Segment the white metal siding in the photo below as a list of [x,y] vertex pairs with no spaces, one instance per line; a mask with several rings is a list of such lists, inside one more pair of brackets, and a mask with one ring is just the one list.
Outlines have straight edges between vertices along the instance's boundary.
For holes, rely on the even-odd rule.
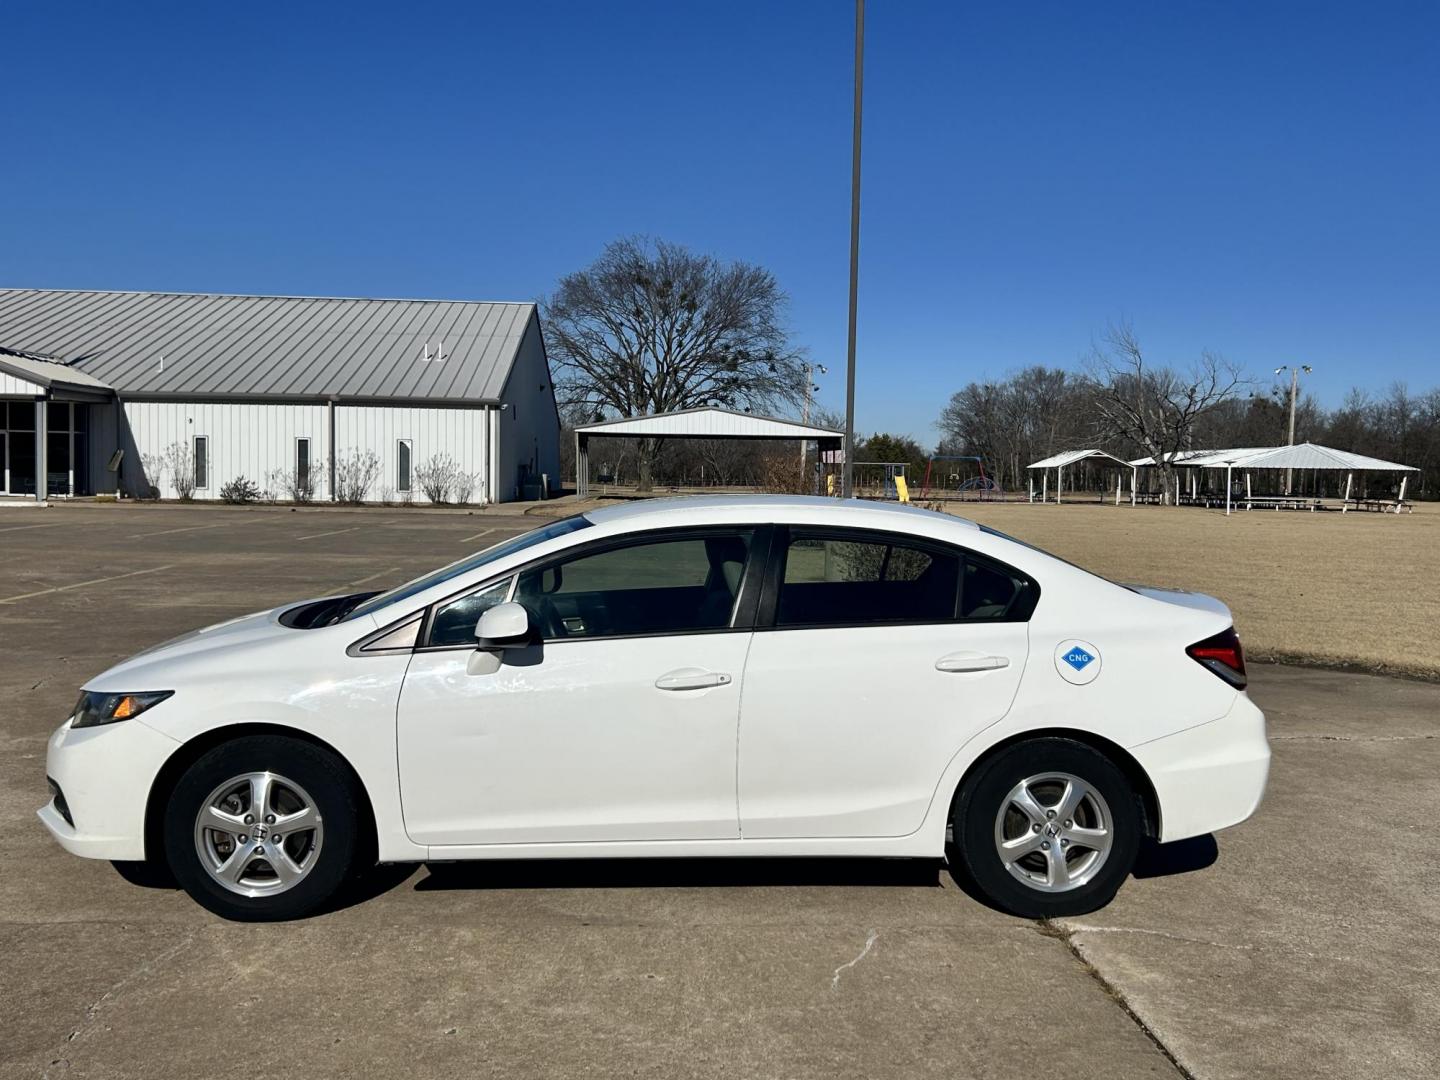
[[0,395],[6,395],[32,397],[45,393],[45,386],[22,379],[4,372],[0,372]]
[[534,475],[547,474],[552,492],[559,486],[559,424],[550,373],[537,322],[533,321],[519,349],[501,398],[507,406],[500,414],[498,477],[499,499],[503,501],[519,497],[518,487],[521,467],[525,467]]
[[128,490],[137,491],[142,470],[165,499],[179,496],[168,468],[157,477],[144,463],[163,460],[169,447],[180,443],[192,448],[195,435],[208,438],[208,487],[194,491],[195,499],[218,499],[221,486],[241,475],[284,497],[275,474],[295,469],[295,438],[308,436],[312,441],[312,477],[316,501],[328,499],[327,474],[317,463],[326,452],[327,421],[325,405],[240,404],[204,402],[126,402],[124,407],[127,424],[125,472]]
[[412,502],[427,503],[417,473],[435,456],[447,455],[456,461],[464,472],[477,474],[470,502],[489,502],[486,480],[489,474],[488,435],[488,408],[439,408],[335,405],[336,442],[341,458],[351,449],[375,451],[381,462],[381,472],[368,497],[372,501],[386,499],[405,500],[397,489],[398,443],[402,438],[412,444]]

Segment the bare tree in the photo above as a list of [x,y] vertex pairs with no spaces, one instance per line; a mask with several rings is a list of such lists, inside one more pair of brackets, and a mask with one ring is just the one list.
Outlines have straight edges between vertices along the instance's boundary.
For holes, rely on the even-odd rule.
[[162,467],[170,472],[172,484],[180,501],[187,502],[192,500],[196,488],[194,462],[190,445],[184,441],[178,441],[169,445],[161,456]]
[[342,503],[357,504],[364,502],[381,469],[380,457],[372,450],[350,449],[336,459],[335,474],[336,500]]
[[1160,476],[1162,492],[1171,492],[1174,455],[1197,448],[1192,441],[1197,422],[1221,405],[1235,398],[1244,381],[1238,367],[1207,351],[1185,372],[1149,363],[1132,328],[1127,323],[1112,326],[1101,343],[1094,347],[1090,360],[1093,400],[1100,417],[1100,434],[1128,442],[1154,458]]
[[441,505],[451,502],[455,492],[464,475],[459,464],[450,455],[436,454],[414,470],[414,479],[428,500],[434,504]]
[[[313,500],[314,490],[313,480],[314,466],[312,469],[303,473],[299,470],[282,468],[274,470],[269,474],[267,481],[269,486],[294,503],[308,503]],[[323,463],[320,467],[323,470]]]
[[[610,243],[590,267],[563,277],[543,306],[548,352],[557,372],[556,386],[562,406],[598,417],[611,413],[626,417],[712,405],[749,409],[771,409],[799,404],[807,381],[800,353],[790,349],[781,318],[786,298],[769,270],[741,262],[726,263],[662,241],[633,236]],[[649,490],[660,440],[641,440],[638,469],[640,490]]]

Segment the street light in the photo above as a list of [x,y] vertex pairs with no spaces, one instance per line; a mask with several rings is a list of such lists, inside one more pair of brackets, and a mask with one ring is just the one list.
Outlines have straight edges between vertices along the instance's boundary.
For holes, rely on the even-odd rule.
[[[1289,407],[1288,445],[1293,446],[1295,442],[1296,409],[1298,386],[1298,379],[1301,373],[1310,374],[1313,370],[1311,366],[1306,364],[1296,366],[1282,365],[1275,369],[1275,374],[1280,375],[1288,369],[1292,374]],[[1286,474],[1286,495],[1291,495],[1293,470],[1287,467]]]

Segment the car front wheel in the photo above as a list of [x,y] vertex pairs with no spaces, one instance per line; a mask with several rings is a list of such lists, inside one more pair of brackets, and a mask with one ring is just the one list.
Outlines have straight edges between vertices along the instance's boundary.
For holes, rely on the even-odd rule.
[[205,752],[180,778],[170,798],[164,823],[166,856],[177,881],[199,904],[226,918],[255,921],[293,919],[312,913],[330,899],[349,874],[356,853],[359,813],[353,782],[344,766],[329,752],[303,741],[275,735],[241,737]]
[[1070,916],[1091,912],[1109,903],[1132,869],[1139,849],[1141,818],[1134,790],[1125,775],[1108,757],[1084,743],[1059,737],[1021,742],[1005,749],[967,778],[956,799],[953,833],[959,867],[989,900],[1006,911],[1027,918]]

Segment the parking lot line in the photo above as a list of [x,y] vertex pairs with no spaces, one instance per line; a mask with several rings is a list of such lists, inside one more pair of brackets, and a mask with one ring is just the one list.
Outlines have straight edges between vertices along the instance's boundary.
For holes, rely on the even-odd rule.
[[471,541],[487,535],[497,530],[494,528],[488,528],[474,534],[461,539],[459,542],[463,543]]
[[332,536],[355,531],[362,527],[356,526],[348,528],[318,533],[299,536],[295,537],[296,541]]
[[144,533],[131,534],[129,538],[141,538],[183,532],[226,527],[230,522],[181,527]]
[[173,563],[162,566],[139,570],[62,586],[48,588],[24,594],[0,598],[0,604],[9,603],[52,593],[62,592],[97,584],[159,572],[173,568]]
[[54,522],[52,523],[46,523],[0,528],[0,532],[5,532],[52,527],[58,527],[67,523],[65,522]]

